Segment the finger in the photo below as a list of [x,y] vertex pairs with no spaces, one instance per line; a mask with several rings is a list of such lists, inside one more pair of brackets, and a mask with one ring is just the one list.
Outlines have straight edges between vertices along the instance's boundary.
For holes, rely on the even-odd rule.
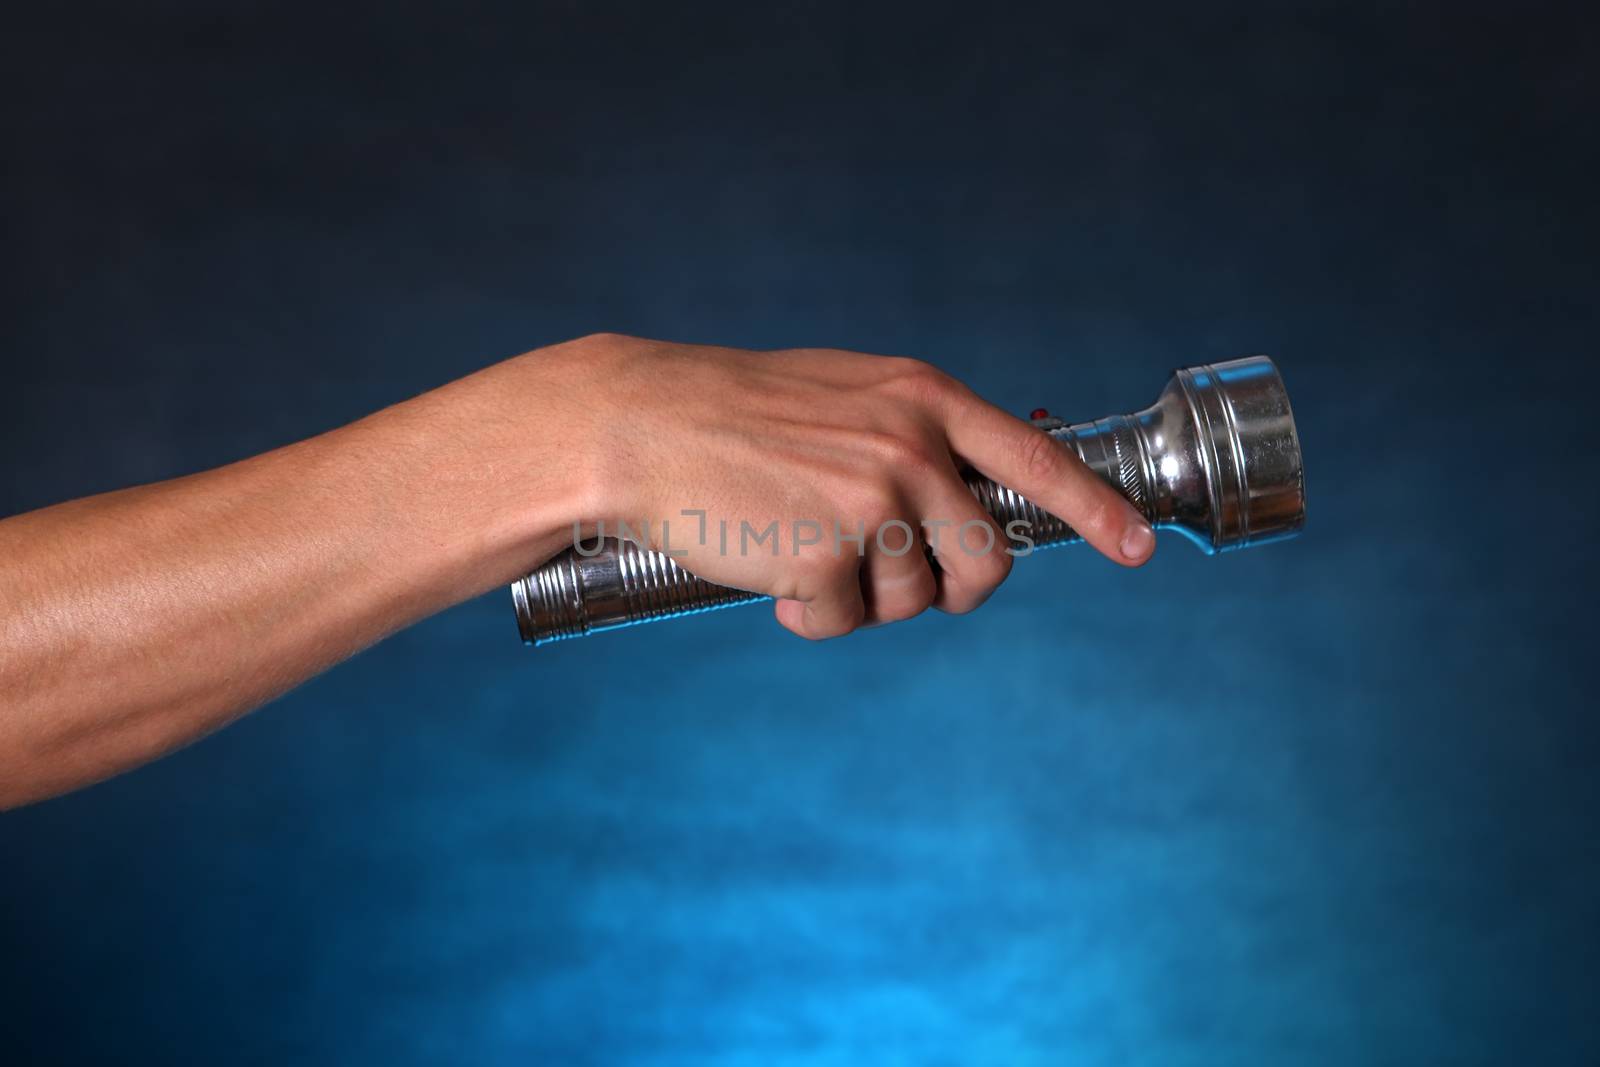
[[946,413],[945,430],[951,449],[986,476],[1010,488],[1061,519],[1102,554],[1123,565],[1136,566],[1148,561],[1154,549],[1154,534],[1147,520],[1066,446],[1043,431],[999,409],[969,393],[955,397]]
[[850,554],[843,557],[826,557],[819,555],[813,570],[802,586],[804,593],[799,599],[780,599],[775,604],[774,613],[778,622],[793,633],[811,640],[821,640],[848,634],[861,626],[866,615],[861,585],[861,558]]
[[970,612],[983,604],[1009,575],[1013,559],[1006,549],[1009,543],[999,525],[976,501],[952,465],[948,476],[936,487],[929,487],[924,514],[925,531],[939,571],[934,605],[941,611],[958,614]]
[[916,526],[904,520],[891,520],[867,536],[861,583],[864,592],[867,624],[874,625],[907,620],[920,614],[932,604],[938,591],[935,577]]

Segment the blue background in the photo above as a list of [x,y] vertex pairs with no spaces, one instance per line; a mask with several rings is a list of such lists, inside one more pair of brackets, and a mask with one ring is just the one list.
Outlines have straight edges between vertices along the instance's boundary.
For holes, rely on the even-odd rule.
[[556,5],[343,8],[163,3],[11,14],[5,39],[4,513],[216,465],[328,428],[524,349],[600,329],[756,347],[823,345],[924,356],[1009,408],[1088,417],[1147,403],[1174,366],[1269,351],[1291,386],[1307,458],[1311,526],[1302,540],[1212,560],[1167,536],[1147,570],[1125,573],[1077,549],[1028,559],[986,609],[808,646],[753,608],[538,650],[521,648],[502,592],[420,624],[184,753],[84,792],[0,816],[0,1058],[8,1063],[1247,1064],[1582,1063],[1600,1057],[1600,864],[1592,687],[1595,495],[1589,394],[1596,340],[1595,28],[1572,7],[1184,3],[1041,11],[812,5]]

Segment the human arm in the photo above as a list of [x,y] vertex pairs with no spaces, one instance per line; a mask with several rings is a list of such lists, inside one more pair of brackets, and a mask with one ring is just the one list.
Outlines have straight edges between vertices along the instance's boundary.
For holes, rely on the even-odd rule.
[[[677,519],[686,509],[757,526],[800,518],[870,531],[890,518],[950,524],[987,519],[960,482],[958,466],[968,463],[1062,516],[1103,554],[1126,564],[1142,563],[1154,546],[1148,526],[1130,506],[1046,435],[990,406],[925,363],[826,350],[761,353],[598,335],[524,354],[333,431],[217,470],[74,501],[0,521],[0,808],[26,803],[113,775],[188,743],[406,625],[516,578],[603,521]],[[932,604],[958,613],[980,605],[1010,570],[1006,553],[941,552],[937,573],[920,552],[886,555],[868,541],[864,556],[784,543],[779,554],[730,552],[673,537],[684,566],[709,580],[774,595],[777,621],[806,638],[836,637],[860,625],[908,618]]]

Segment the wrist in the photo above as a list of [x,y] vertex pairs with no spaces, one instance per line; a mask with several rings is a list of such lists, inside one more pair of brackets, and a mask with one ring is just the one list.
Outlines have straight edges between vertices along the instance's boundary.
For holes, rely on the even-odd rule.
[[[484,372],[488,376],[503,372],[516,383],[503,391],[518,409],[510,423],[517,428],[519,454],[524,452],[549,483],[545,494],[560,498],[556,510],[567,545],[573,540],[573,530],[635,514],[646,504],[642,490],[638,427],[660,421],[653,419],[648,397],[639,396],[640,371],[651,362],[651,343],[620,335],[595,334],[524,353]],[[536,527],[549,518],[533,501],[526,521]]]
[[572,544],[576,532],[605,510],[614,496],[603,432],[605,427],[603,375],[564,344],[526,353],[473,376],[476,397],[464,406],[473,453],[479,465],[481,491],[474,491],[462,511],[477,532],[473,549],[489,587],[510,583]]
[[431,611],[514,581],[572,543],[574,528],[599,507],[599,483],[591,458],[599,453],[594,436],[563,379],[565,360],[545,349],[510,359],[377,414],[336,433],[347,438],[337,452],[353,457],[371,495],[387,568],[409,577],[407,583]]

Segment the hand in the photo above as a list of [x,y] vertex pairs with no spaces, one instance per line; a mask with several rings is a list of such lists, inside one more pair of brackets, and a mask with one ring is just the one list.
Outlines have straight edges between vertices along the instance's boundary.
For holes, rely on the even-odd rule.
[[[596,485],[584,530],[616,536],[622,521],[629,538],[672,554],[682,566],[710,581],[773,595],[778,622],[801,636],[816,639],[844,635],[861,626],[911,618],[932,605],[957,614],[979,607],[1010,572],[1009,541],[961,481],[960,470],[968,466],[1016,490],[1068,522],[1088,543],[1119,564],[1140,565],[1152,555],[1155,537],[1144,518],[1065,447],[1040,430],[986,403],[958,382],[924,362],[830,350],[794,350],[763,353],[598,335],[529,355],[573,368],[563,379],[580,386],[591,442],[587,467]],[[934,544],[938,567],[930,566],[923,544]]]

